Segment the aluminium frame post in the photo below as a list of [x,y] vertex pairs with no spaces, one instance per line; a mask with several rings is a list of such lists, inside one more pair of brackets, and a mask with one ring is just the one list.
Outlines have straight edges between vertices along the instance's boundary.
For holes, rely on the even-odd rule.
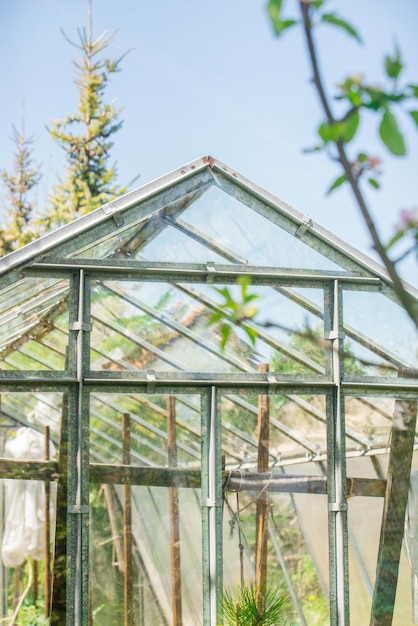
[[220,623],[220,606],[223,582],[222,575],[223,556],[222,543],[222,519],[223,515],[222,502],[222,459],[221,436],[221,419],[219,403],[219,396],[216,388],[212,386],[201,398],[202,408],[202,424],[201,428],[202,444],[202,459],[201,463],[202,471],[201,485],[202,517],[202,562],[203,594],[203,626],[215,626]]
[[327,422],[328,512],[329,544],[329,558],[330,622],[331,626],[350,626],[349,609],[348,537],[347,514],[348,507],[347,502],[345,438],[345,426],[344,409],[341,386],[343,371],[342,355],[343,348],[342,292],[339,282],[335,280],[328,301],[331,308],[330,313],[331,330],[328,335],[331,342],[332,373],[334,385],[332,392],[327,397]]
[[75,332],[75,385],[70,394],[68,430],[67,533],[67,622],[73,626],[89,626],[89,517],[90,513],[89,502],[89,421],[90,397],[84,388],[83,380],[90,368],[90,343],[87,336],[91,329],[90,322],[90,281],[85,279],[84,270],[80,270],[74,283],[77,291],[77,320],[70,320],[70,330]]

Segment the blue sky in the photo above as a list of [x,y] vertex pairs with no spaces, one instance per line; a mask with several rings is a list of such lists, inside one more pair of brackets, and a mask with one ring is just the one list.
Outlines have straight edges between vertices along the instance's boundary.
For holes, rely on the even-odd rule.
[[[106,92],[122,110],[123,128],[115,137],[114,157],[118,164],[119,182],[123,185],[139,174],[138,187],[196,158],[210,153],[364,252],[372,254],[370,241],[348,190],[341,189],[326,197],[326,189],[339,173],[338,167],[323,156],[304,155],[302,149],[316,144],[315,130],[323,118],[311,83],[307,57],[299,29],[291,29],[281,40],[274,37],[269,23],[264,0],[213,0],[209,3],[190,0],[153,2],[133,0],[93,0],[94,34],[118,30],[110,52],[115,57],[132,48]],[[62,156],[47,134],[47,123],[77,109],[77,91],[72,81],[75,49],[62,37],[61,27],[69,38],[77,39],[77,28],[87,25],[87,0],[2,0],[0,8],[0,50],[3,61],[2,115],[0,121],[0,169],[12,166],[11,124],[20,127],[24,102],[26,134],[35,136],[34,157],[43,164],[44,175],[39,199],[42,203],[61,170]],[[341,31],[323,25],[317,32],[321,67],[330,94],[347,75],[360,72],[372,83],[383,83],[383,58],[398,41],[406,66],[404,81],[418,83],[418,61],[416,35],[418,8],[416,1],[329,0],[328,6],[357,27],[365,41],[362,47]],[[371,116],[363,124],[353,151],[364,150],[383,158],[383,185],[381,191],[366,190],[366,197],[386,240],[390,237],[400,209],[417,206],[418,133],[406,117],[398,117],[408,142],[408,157],[394,159],[377,139],[377,119]],[[404,275],[416,284],[416,263],[409,262]],[[286,15],[297,15],[296,0],[285,1]]]

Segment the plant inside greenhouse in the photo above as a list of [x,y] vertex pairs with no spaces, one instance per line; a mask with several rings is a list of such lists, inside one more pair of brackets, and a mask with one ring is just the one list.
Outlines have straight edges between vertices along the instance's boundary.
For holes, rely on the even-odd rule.
[[[418,617],[416,472],[418,468],[416,428],[418,353],[416,330],[401,305],[386,269],[214,157],[203,157],[91,211],[0,259],[0,376],[2,564],[0,570],[1,623],[82,626],[209,626],[283,623],[290,626],[405,625]],[[410,301],[418,302],[418,290],[404,283]]]

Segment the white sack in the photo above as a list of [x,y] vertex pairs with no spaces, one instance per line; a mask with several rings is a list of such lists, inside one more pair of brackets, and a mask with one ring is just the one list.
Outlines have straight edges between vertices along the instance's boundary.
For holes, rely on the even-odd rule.
[[[6,567],[16,567],[24,562],[28,556],[38,560],[44,559],[44,524],[45,520],[44,503],[44,485],[43,481],[25,480],[5,480],[5,525],[1,552],[3,562]],[[29,428],[20,428],[17,432],[15,438],[7,442],[5,446],[5,457],[17,459],[35,460],[44,458],[44,439],[43,435]],[[55,455],[55,447],[50,443],[51,456]],[[55,505],[50,507],[55,509]]]

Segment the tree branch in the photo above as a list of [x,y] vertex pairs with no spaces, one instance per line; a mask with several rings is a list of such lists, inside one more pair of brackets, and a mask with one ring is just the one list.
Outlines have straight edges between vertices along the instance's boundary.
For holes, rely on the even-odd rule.
[[[340,163],[344,171],[372,240],[374,248],[379,255],[393,284],[394,289],[402,305],[418,330],[418,306],[412,296],[407,292],[397,271],[394,264],[387,255],[386,250],[378,234],[375,224],[366,204],[353,171],[345,150],[345,144],[341,139],[335,142],[337,149]],[[335,119],[331,110],[320,73],[319,66],[312,34],[312,26],[310,16],[311,4],[303,0],[299,0],[309,57],[313,73],[313,82],[317,91],[322,107],[329,125],[335,124]]]

